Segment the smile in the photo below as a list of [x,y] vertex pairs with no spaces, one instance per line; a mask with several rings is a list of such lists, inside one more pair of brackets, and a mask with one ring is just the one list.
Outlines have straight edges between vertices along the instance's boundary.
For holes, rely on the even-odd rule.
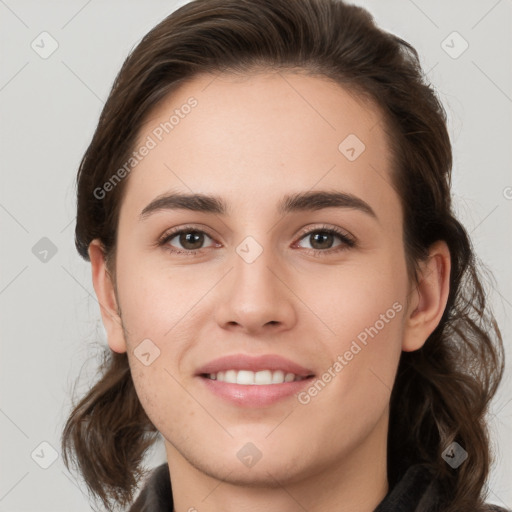
[[248,370],[236,370],[233,369],[225,371],[220,371],[216,373],[205,374],[203,376],[209,379],[233,384],[248,385],[267,385],[282,384],[286,382],[290,382],[303,380],[307,377],[297,375],[289,372],[287,373],[281,370],[264,370],[255,372]]

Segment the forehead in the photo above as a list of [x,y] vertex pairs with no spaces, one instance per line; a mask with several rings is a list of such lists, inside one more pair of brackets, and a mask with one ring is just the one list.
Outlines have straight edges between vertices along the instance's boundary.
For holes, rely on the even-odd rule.
[[149,147],[130,173],[123,208],[140,211],[149,201],[171,189],[189,193],[226,194],[242,206],[249,199],[256,204],[264,200],[277,201],[286,192],[316,188],[341,189],[347,192],[367,195],[368,199],[384,206],[386,201],[398,199],[391,186],[390,169],[390,156],[385,126],[377,106],[326,78],[309,76],[302,73],[274,72],[245,75],[226,74],[197,76],[183,84],[160,102],[147,116],[140,128],[134,150]]

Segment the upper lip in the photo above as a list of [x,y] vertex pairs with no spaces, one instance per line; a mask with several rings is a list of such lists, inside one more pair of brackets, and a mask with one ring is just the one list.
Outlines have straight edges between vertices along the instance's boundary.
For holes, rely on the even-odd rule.
[[290,360],[277,355],[272,354],[257,356],[253,356],[242,354],[233,354],[213,360],[201,367],[197,371],[197,375],[208,374],[214,374],[221,371],[232,370],[249,370],[255,372],[265,370],[273,370],[271,371],[281,370],[285,373],[292,373],[298,376],[307,377],[313,375],[312,371]]

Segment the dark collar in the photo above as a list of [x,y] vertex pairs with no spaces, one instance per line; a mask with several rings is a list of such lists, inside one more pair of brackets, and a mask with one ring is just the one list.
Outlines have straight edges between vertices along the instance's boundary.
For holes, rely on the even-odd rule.
[[128,512],[173,512],[173,501],[168,464],[164,463],[154,469],[148,481],[131,507]]
[[438,490],[426,465],[420,464],[416,464],[409,467],[405,473],[394,487],[388,491],[388,493],[377,507],[374,512],[427,512],[437,510],[436,504],[438,503]]

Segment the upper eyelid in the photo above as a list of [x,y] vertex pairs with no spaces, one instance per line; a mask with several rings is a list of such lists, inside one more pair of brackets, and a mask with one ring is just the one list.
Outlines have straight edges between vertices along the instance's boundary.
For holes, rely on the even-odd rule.
[[340,236],[346,236],[347,238],[354,239],[353,235],[351,235],[348,231],[343,228],[325,225],[322,225],[317,227],[306,227],[302,229],[298,235],[301,238],[306,235],[319,231],[320,232],[325,231],[332,232]]

